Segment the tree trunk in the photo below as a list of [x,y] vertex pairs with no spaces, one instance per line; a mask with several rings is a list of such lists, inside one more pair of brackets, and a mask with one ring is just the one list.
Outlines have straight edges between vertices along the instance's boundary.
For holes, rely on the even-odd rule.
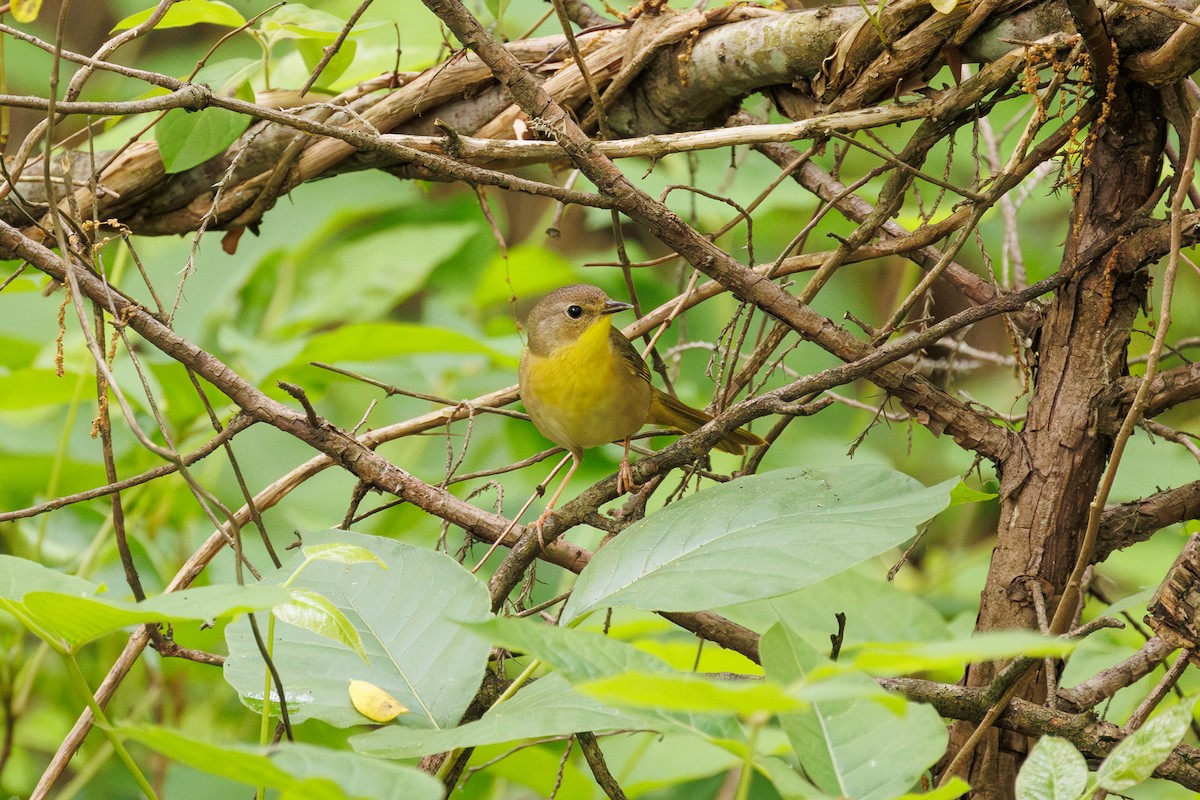
[[[1038,627],[1030,584],[1041,587],[1049,616],[1053,615],[1078,554],[1092,500],[1111,450],[1112,438],[1097,431],[1095,422],[1107,388],[1126,372],[1126,351],[1133,323],[1146,295],[1146,272],[1120,258],[1112,232],[1129,222],[1156,189],[1166,131],[1158,92],[1146,85],[1118,82],[1109,111],[1083,160],[1062,269],[1078,262],[1079,273],[1058,291],[1047,311],[1036,352],[1037,364],[1034,388],[1020,445],[1000,468],[1001,519],[988,579],[982,594],[977,631]],[[1014,781],[1029,744],[1024,737],[991,730],[975,749],[966,774],[976,797],[1012,798]],[[1045,675],[1031,670],[1016,695],[1040,703],[1046,696]],[[966,677],[967,686],[988,686],[998,670],[991,664],[973,665]],[[957,752],[974,726],[960,722],[955,728],[951,752]]]

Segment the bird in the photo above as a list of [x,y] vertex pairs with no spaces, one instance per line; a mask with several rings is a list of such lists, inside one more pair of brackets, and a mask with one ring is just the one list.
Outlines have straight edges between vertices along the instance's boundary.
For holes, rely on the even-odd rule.
[[[618,478],[618,494],[638,490],[629,462],[630,438],[646,424],[665,425],[685,433],[694,431],[714,418],[708,412],[689,406],[652,385],[649,368],[632,343],[610,323],[613,314],[634,308],[631,304],[613,300],[599,287],[579,283],[554,290],[531,309],[526,322],[527,342],[519,363],[519,395],[538,432],[567,451],[573,463],[536,523],[540,541],[542,527],[581,461],[585,449],[616,441],[623,441],[624,451]],[[767,444],[760,436],[739,427],[716,444],[721,451],[741,455],[747,447]],[[566,461],[566,457],[550,475],[551,479]]]

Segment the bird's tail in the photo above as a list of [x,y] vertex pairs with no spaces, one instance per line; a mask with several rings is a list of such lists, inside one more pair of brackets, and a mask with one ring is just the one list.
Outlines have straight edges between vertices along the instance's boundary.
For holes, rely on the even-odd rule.
[[[648,423],[669,426],[689,434],[714,418],[705,411],[690,407],[669,394],[656,389],[653,391]],[[737,455],[743,454],[746,446],[766,445],[765,440],[751,432],[740,428],[731,432],[717,444],[717,448],[725,452]]]

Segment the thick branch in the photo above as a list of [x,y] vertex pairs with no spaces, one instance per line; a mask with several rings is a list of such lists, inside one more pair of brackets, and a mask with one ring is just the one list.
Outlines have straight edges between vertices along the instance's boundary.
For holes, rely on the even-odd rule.
[[[1087,757],[1097,759],[1106,758],[1125,737],[1117,726],[1096,719],[1089,714],[1071,714],[1046,708],[1015,697],[996,721],[998,727],[1032,737],[1054,735],[1068,740]],[[944,717],[975,722],[981,721],[990,708],[982,690],[907,678],[883,678],[878,681],[886,689],[897,692],[914,701],[929,703]],[[1186,745],[1179,745],[1155,771],[1154,775],[1177,783],[1194,791],[1200,791],[1200,750]]]
[[[65,51],[62,58],[176,92],[174,98],[139,101],[147,108],[218,106],[272,122],[255,128],[221,158],[169,178],[142,157],[120,166],[137,175],[107,176],[122,191],[97,198],[97,217],[117,219],[139,234],[176,234],[196,230],[203,220],[215,231],[253,205],[297,129],[323,137],[310,143],[279,191],[286,191],[301,182],[346,171],[416,165],[421,176],[496,185],[555,197],[566,202],[590,204],[586,194],[560,193],[531,181],[449,165],[449,159],[423,159],[415,153],[435,146],[426,139],[384,140],[361,125],[359,119],[379,131],[406,135],[430,133],[432,120],[440,117],[465,134],[476,130],[510,104],[512,98],[489,82],[487,69],[469,55],[435,67],[385,95],[344,95],[358,117],[329,126],[318,125],[298,114],[212,95],[206,88],[187,85],[174,78]],[[649,134],[717,125],[743,96],[763,88],[813,80],[841,35],[865,18],[858,5],[781,14],[758,9],[751,16],[714,12],[704,18],[702,35],[672,43],[655,57],[673,65],[668,72],[644,66],[621,95],[629,110],[612,109],[609,119],[627,134]],[[984,62],[1004,56],[1013,41],[1030,41],[1068,26],[1066,7],[1057,0],[1035,5],[968,40],[965,51]],[[1114,26],[1113,37],[1124,55],[1158,47],[1170,36],[1176,24],[1158,15],[1130,15]],[[564,37],[556,36],[511,43],[504,46],[529,68],[558,56]],[[579,112],[587,97],[569,64],[545,85],[561,85],[560,102]],[[600,49],[624,52],[627,31],[608,29],[580,35]],[[223,193],[227,205],[205,220],[208,209],[196,199],[211,193],[212,184],[234,166]],[[7,26],[0,26],[2,34],[53,53],[53,45]],[[9,201],[0,207],[0,218],[18,227],[28,219]],[[133,110],[137,105],[94,104],[69,106],[65,109],[106,111]],[[19,182],[19,192],[40,203],[40,178]],[[88,185],[89,159],[76,158],[78,185]],[[868,64],[844,64],[847,74],[863,70]],[[498,128],[500,136],[511,136],[511,126]],[[91,199],[78,204],[92,209]]]
[[1158,531],[1170,525],[1200,518],[1200,480],[1176,488],[1159,492],[1146,498],[1118,506],[1104,511],[1093,562],[1102,562],[1115,551],[1149,539]]

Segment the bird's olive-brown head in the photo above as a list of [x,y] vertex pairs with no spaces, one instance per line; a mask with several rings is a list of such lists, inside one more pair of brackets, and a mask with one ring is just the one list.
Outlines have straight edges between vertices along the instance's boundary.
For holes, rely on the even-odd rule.
[[598,287],[582,284],[577,284],[561,288],[550,294],[534,306],[527,319],[528,349],[539,356],[547,356],[560,347],[575,342],[582,334],[607,315],[632,308],[630,304],[612,300]]

